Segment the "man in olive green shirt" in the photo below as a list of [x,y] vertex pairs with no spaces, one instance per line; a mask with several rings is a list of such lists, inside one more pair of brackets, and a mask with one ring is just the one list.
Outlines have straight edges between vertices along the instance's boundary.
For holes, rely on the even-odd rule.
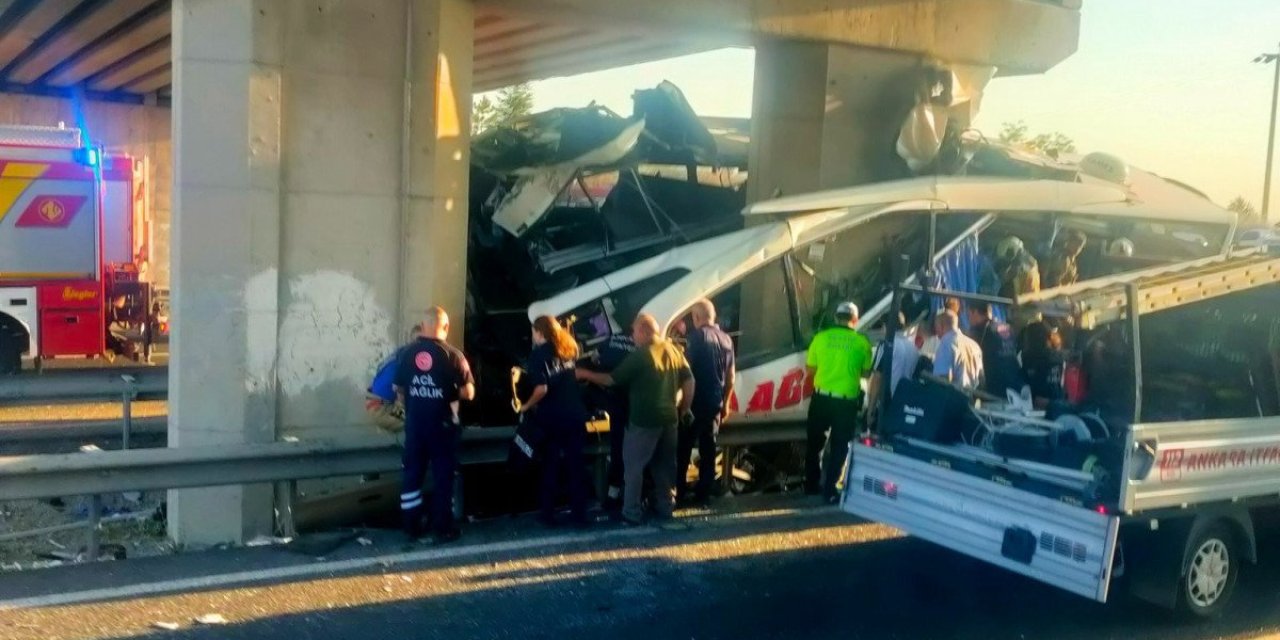
[[594,372],[581,368],[576,369],[577,378],[604,386],[620,385],[628,387],[629,413],[623,445],[623,461],[624,477],[622,518],[628,524],[641,524],[643,517],[641,499],[644,470],[648,467],[654,483],[654,508],[658,518],[665,521],[671,518],[675,503],[677,438],[679,421],[689,415],[694,391],[692,371],[683,354],[674,344],[660,337],[657,320],[649,314],[640,314],[633,323],[632,334],[637,348],[609,374]]
[[[815,334],[807,353],[808,375],[813,382],[814,392],[809,404],[805,469],[805,492],[810,495],[821,493],[829,503],[837,500],[836,486],[839,474],[862,412],[862,397],[861,380],[870,372],[872,365],[872,348],[868,339],[854,329],[858,321],[858,308],[852,301],[838,305],[835,316],[836,325]],[[830,430],[828,453],[819,467],[819,461]]]

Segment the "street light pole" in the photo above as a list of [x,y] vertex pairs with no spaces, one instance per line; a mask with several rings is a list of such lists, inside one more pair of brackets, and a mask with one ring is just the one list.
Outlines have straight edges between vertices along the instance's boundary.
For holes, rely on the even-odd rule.
[[1275,69],[1275,78],[1273,84],[1273,96],[1270,115],[1268,149],[1266,163],[1261,211],[1261,216],[1264,223],[1269,222],[1269,208],[1271,184],[1273,172],[1273,163],[1277,118],[1277,105],[1280,100],[1280,52],[1273,54],[1262,54],[1254,61],[1273,65]]

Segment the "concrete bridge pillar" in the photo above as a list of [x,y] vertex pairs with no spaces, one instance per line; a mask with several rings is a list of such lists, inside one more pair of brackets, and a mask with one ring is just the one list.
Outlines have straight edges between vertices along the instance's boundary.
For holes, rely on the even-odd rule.
[[[169,446],[198,446],[266,442],[291,434],[304,439],[372,434],[363,416],[363,392],[373,368],[431,303],[446,306],[460,328],[464,308],[473,14],[470,0],[296,0],[176,0],[174,4],[174,211],[172,231],[173,313]],[[196,545],[240,541],[273,529],[273,500],[271,488],[250,486],[173,491],[169,500],[169,532],[176,541]]]
[[[923,68],[934,63],[926,54],[797,40],[769,39],[757,43],[750,157],[749,200],[753,202],[781,195],[792,195],[912,176],[902,159],[896,155],[896,143],[903,121],[914,101]],[[788,315],[769,302],[785,298],[781,282],[764,274],[744,283],[752,293],[742,297],[759,303],[743,306],[744,324],[763,328],[756,335],[767,341],[787,333]],[[958,65],[967,86],[981,91],[994,68]],[[953,109],[953,114],[967,123],[976,112],[976,103]],[[754,347],[748,343],[743,348],[749,351]]]

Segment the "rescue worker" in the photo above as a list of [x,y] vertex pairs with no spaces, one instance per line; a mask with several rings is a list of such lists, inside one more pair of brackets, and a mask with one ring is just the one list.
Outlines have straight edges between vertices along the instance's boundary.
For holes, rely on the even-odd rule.
[[556,526],[555,508],[562,475],[567,479],[572,523],[577,526],[586,526],[587,482],[584,453],[588,415],[574,374],[578,352],[577,342],[553,317],[544,315],[535,319],[531,331],[534,348],[525,367],[533,388],[529,399],[520,406],[520,413],[529,414],[543,433],[541,482],[539,495],[540,521],[547,526]]
[[106,350],[103,355],[108,362],[113,362],[117,356],[132,358],[136,357],[136,347],[127,334],[127,328],[130,318],[128,295],[118,295],[113,298],[105,316]]
[[[913,378],[921,358],[920,352],[916,346],[914,337],[906,326],[905,315],[898,313],[898,331],[893,335],[892,360],[890,364],[890,380],[888,394],[890,399],[901,380]],[[878,408],[883,396],[883,359],[886,354],[887,339],[877,346],[873,354],[871,375],[868,385],[868,399],[863,423],[871,428],[876,421]]]
[[970,302],[968,309],[969,335],[978,345],[982,354],[983,373],[985,378],[982,390],[1001,399],[1007,398],[1007,391],[1021,392],[1023,385],[1018,358],[1017,337],[1010,325],[995,319],[993,305],[988,302]]
[[1021,355],[1022,363],[1022,370],[1030,388],[1033,404],[1036,409],[1044,409],[1054,402],[1064,400],[1066,395],[1064,386],[1065,358],[1058,332],[1043,321],[1037,321],[1027,326],[1023,333],[1024,347]]
[[1025,247],[1021,239],[1014,236],[1007,236],[996,246],[995,267],[1000,283],[999,296],[1007,298],[1015,298],[1016,296],[1039,291],[1041,286],[1040,270],[1036,260]]
[[938,319],[941,336],[937,353],[934,360],[933,375],[967,390],[979,389],[983,378],[983,354],[978,344],[959,330],[959,318],[953,311],[947,310],[941,313]]
[[711,301],[703,299],[694,303],[691,314],[693,329],[687,336],[686,357],[691,368],[696,385],[692,405],[693,418],[691,424],[681,424],[678,441],[677,476],[677,501],[689,498],[685,479],[695,445],[699,450],[698,478],[694,492],[694,500],[700,504],[708,504],[715,478],[716,436],[723,421],[727,419],[736,376],[734,346],[730,336],[716,324],[716,309]]
[[[835,325],[821,331],[815,335],[807,351],[806,362],[809,379],[813,381],[814,391],[808,410],[805,467],[805,491],[807,495],[822,495],[827,502],[835,502],[837,498],[836,486],[839,473],[862,413],[861,380],[870,373],[872,362],[872,348],[868,339],[855,329],[859,315],[857,306],[850,301],[838,304],[835,314]],[[828,449],[826,456],[822,458],[824,446]]]
[[[608,487],[604,505],[607,510],[620,512],[622,505],[624,478],[624,441],[629,411],[629,402],[627,390],[619,387],[605,388],[606,397],[605,403],[610,419],[610,429],[609,442],[610,446],[609,463],[606,475]],[[629,355],[636,350],[635,343],[630,335],[618,333],[611,336],[604,346],[600,348],[596,360],[597,370],[604,373],[612,372]]]
[[641,313],[632,325],[633,338],[637,348],[611,373],[606,374],[577,368],[577,379],[604,386],[627,386],[629,394],[629,411],[624,444],[624,502],[621,516],[624,523],[638,525],[643,523],[642,484],[646,468],[650,472],[654,486],[653,506],[656,516],[664,526],[671,521],[675,502],[677,430],[679,421],[691,419],[691,409],[695,388],[692,372],[684,356],[675,344],[661,337],[658,323],[652,315]]
[[1078,259],[1086,244],[1087,240],[1085,234],[1077,230],[1068,230],[1059,239],[1046,262],[1044,272],[1043,287],[1050,288],[1075,284],[1079,279]]
[[422,537],[423,495],[422,491],[425,474],[430,466],[433,481],[430,508],[435,543],[442,544],[455,540],[461,535],[454,522],[451,506],[461,430],[458,414],[458,400],[472,400],[475,396],[474,379],[465,355],[445,342],[449,329],[449,317],[441,307],[433,307],[426,312],[420,337],[401,353],[394,383],[397,393],[406,408],[405,438],[402,462],[403,479],[400,501],[405,533],[411,541]]

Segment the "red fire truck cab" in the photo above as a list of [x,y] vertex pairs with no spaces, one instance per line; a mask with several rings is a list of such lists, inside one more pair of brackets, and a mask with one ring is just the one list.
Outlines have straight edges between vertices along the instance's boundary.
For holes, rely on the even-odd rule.
[[27,359],[39,367],[41,360],[59,357],[94,357],[119,354],[137,358],[149,357],[152,337],[158,328],[155,300],[148,274],[152,230],[145,186],[146,161],[122,155],[108,155],[85,141],[79,130],[62,127],[20,127],[0,126],[0,374],[17,372]]

